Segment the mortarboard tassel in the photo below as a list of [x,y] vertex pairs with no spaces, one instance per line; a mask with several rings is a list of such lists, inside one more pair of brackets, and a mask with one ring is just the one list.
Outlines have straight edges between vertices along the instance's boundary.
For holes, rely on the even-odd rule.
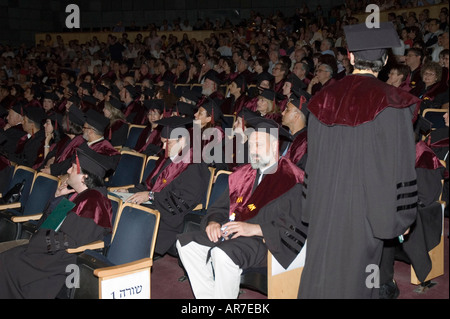
[[214,127],[215,126],[214,113],[214,106],[212,106],[211,117],[211,123]]
[[[166,140],[165,151],[165,158],[168,158],[168,139]],[[168,126],[167,128],[168,132],[170,132],[170,130]],[[171,134],[167,134],[169,135]]]
[[302,105],[306,102],[306,98],[302,95],[300,98],[300,102],[299,107],[300,111],[302,109]]
[[58,127],[58,123],[56,119],[55,122],[54,131],[57,131]]
[[241,123],[243,133],[245,130],[244,118],[244,114],[242,114]]
[[112,129],[110,126],[109,131],[109,141],[111,141],[112,137]]
[[81,173],[81,169],[79,160],[78,156],[78,152],[76,152],[76,160],[77,170],[77,174],[80,174]]

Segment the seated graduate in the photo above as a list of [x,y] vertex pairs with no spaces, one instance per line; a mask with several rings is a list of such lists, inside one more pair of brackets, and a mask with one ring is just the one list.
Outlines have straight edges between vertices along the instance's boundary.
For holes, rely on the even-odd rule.
[[[71,159],[78,147],[85,142],[83,135],[83,125],[85,121],[85,115],[75,104],[71,104],[62,121],[62,125],[64,133],[70,140],[64,148],[59,153],[59,147],[56,148],[57,152],[56,153],[50,152],[47,156],[54,156],[48,159],[40,169],[40,171],[54,176],[59,176],[64,174],[71,165]],[[54,147],[52,151],[56,151]]]
[[228,91],[229,89],[230,96],[225,98],[225,99],[221,105],[221,110],[223,114],[229,114],[234,115],[238,114],[243,107],[246,107],[246,105],[250,99],[247,94],[247,84],[246,80],[244,76],[239,76],[232,80],[228,87]]
[[105,130],[105,138],[115,147],[120,147],[124,145],[127,139],[128,135],[128,125],[122,112],[124,104],[120,101],[112,96],[109,101],[105,101],[103,109],[103,113],[105,117],[109,119],[110,123]]
[[144,154],[150,156],[158,155],[162,149],[162,145],[160,137],[161,130],[158,126],[157,121],[163,118],[164,113],[164,100],[160,99],[151,99],[143,101],[143,105],[148,110],[147,115],[149,124],[144,128],[139,136],[134,149],[136,152]]
[[257,106],[256,110],[260,113],[262,117],[275,120],[277,123],[281,123],[281,115],[279,111],[278,106],[276,102],[276,92],[269,89],[264,89],[258,97]]
[[[109,141],[104,138],[104,133],[109,123],[108,119],[102,114],[94,110],[90,109],[84,114],[84,123],[82,128],[84,141],[81,145],[86,144],[92,149],[98,153],[104,155],[111,157],[111,161],[107,161],[109,166],[107,176],[113,173],[120,159],[120,153],[112,145]],[[73,161],[75,154],[66,158],[63,162],[59,163],[59,172],[61,172],[63,168],[68,169]]]
[[307,107],[307,102],[305,97],[301,95],[299,98],[296,94],[292,94],[290,100],[287,104],[285,109],[282,113],[282,124],[288,127],[293,137],[293,142],[284,143],[283,147],[280,151],[280,153],[288,158],[304,171],[307,159],[307,117],[309,113]]
[[286,268],[290,265],[302,248],[306,239],[307,227],[301,222],[302,190],[304,172],[284,157],[278,157],[278,134],[290,134],[271,119],[258,118],[250,124],[256,129],[249,135],[250,164],[241,166],[229,176],[227,189],[208,209],[207,214],[202,220],[202,231],[184,233],[178,236],[177,247],[180,258],[187,272],[195,298],[237,298],[239,293],[240,277],[243,270],[254,267],[265,267],[267,263],[267,251],[269,250],[281,265]]
[[283,89],[282,93],[285,98],[282,100],[278,102],[279,108],[282,113],[286,107],[286,105],[289,101],[294,93],[295,90],[297,97],[303,96],[306,100],[310,100],[310,95],[303,89],[306,87],[303,81],[298,78],[294,73],[290,73],[287,77],[283,87]]
[[180,100],[178,101],[177,101],[174,107],[173,107],[171,116],[177,116],[189,118],[193,120],[196,109],[196,106],[186,102]]
[[23,136],[27,134],[23,128],[23,120],[25,104],[22,102],[16,102],[8,110],[8,114],[6,118],[6,124],[0,132],[0,153],[5,154],[13,153],[16,149],[17,145],[19,141]]
[[[224,160],[224,146],[225,148],[224,140],[225,134],[222,125],[222,113],[220,107],[211,99],[207,98],[205,100],[194,115],[196,121],[193,123],[199,123],[201,132],[201,142],[200,140],[202,158],[212,167],[214,167],[219,170],[221,169],[225,170],[229,169]],[[213,150],[220,149],[223,151],[220,157]],[[194,138],[200,138],[200,136],[194,136]],[[195,139],[193,143],[197,143]]]
[[11,161],[19,165],[25,165],[23,166],[33,167],[36,163],[41,161],[43,157],[43,148],[45,137],[45,133],[42,127],[42,123],[46,118],[46,113],[41,107],[28,107],[24,108],[24,116],[23,127],[26,133],[18,142],[16,149],[13,153],[7,154],[7,158]]
[[190,146],[190,134],[186,127],[193,119],[178,117],[168,117],[155,122],[162,127],[161,134],[165,156],[161,156],[155,165],[154,169],[144,182],[132,188],[117,190],[121,192],[135,193],[126,200],[132,203],[146,205],[159,211],[161,215],[159,229],[155,249],[156,254],[163,255],[174,246],[176,235],[182,232],[184,216],[202,201],[207,189],[210,175],[207,165],[201,162],[194,162],[193,150]]
[[234,171],[238,167],[245,164],[249,164],[248,145],[248,137],[246,133],[245,133],[248,127],[247,121],[252,118],[258,118],[260,117],[259,113],[251,111],[251,110],[245,107],[237,114],[236,119],[233,124],[232,131],[232,136],[225,136],[225,156],[226,162],[230,170]]
[[8,114],[6,118],[6,124],[0,131],[0,192],[7,191],[5,188],[9,185],[9,177],[13,169],[10,161],[8,158],[8,154],[14,152],[20,139],[27,134],[23,129],[22,122],[23,124],[24,103],[16,102],[7,110]]
[[[106,189],[103,185],[103,180],[106,170],[104,164],[106,159],[85,145],[77,149],[77,159],[68,170],[68,180],[59,187],[53,200],[51,200],[37,226],[37,230],[31,237],[28,244],[17,246],[7,250],[0,254],[0,298],[55,298],[64,285],[67,276],[66,267],[71,264],[76,264],[76,255],[67,253],[66,248],[75,248],[103,238],[111,229],[112,206],[108,198]],[[46,220],[63,199],[67,199],[73,204],[59,228],[47,227]]]
[[37,162],[32,168],[39,171],[47,166],[54,163],[56,157],[59,157],[70,142],[71,138],[64,132],[63,124],[63,116],[60,114],[55,112],[47,116],[47,118],[44,124],[45,138],[43,148],[44,146],[44,154],[40,161]]

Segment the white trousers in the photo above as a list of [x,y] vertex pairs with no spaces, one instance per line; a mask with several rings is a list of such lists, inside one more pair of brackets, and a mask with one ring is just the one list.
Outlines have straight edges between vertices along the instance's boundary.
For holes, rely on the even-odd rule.
[[[189,278],[194,295],[198,299],[237,299],[239,294],[240,280],[242,269],[238,267],[224,251],[216,247],[213,248],[201,245],[195,242],[192,242],[182,247],[178,240],[176,245],[181,260],[184,266]],[[210,249],[211,249],[210,259],[206,262],[207,255]]]

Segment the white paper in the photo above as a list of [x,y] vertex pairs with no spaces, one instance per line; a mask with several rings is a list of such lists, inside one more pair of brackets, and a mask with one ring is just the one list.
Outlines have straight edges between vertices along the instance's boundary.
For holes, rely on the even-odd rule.
[[287,269],[284,268],[276,259],[272,254],[272,276],[291,270],[303,267],[305,264],[306,251],[307,241],[305,241],[305,243],[300,252],[290,265],[289,265]]
[[102,280],[101,287],[101,299],[150,299],[150,269],[146,269],[127,275],[109,279]]

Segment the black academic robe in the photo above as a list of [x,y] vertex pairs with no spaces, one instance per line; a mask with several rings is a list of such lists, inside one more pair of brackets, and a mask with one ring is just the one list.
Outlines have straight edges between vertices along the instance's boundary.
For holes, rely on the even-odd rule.
[[[75,248],[103,238],[104,235],[111,231],[111,220],[112,212],[111,203],[106,194],[106,189],[88,189],[79,194],[73,199],[69,199],[76,205],[68,214],[58,231],[39,228],[32,236],[28,244],[10,249],[0,254],[0,298],[9,299],[23,298],[28,299],[54,299],[65,283],[66,278],[70,273],[66,272],[66,267],[75,264],[77,256],[66,252],[66,248]],[[49,206],[39,223],[40,224],[47,218],[52,209],[61,198],[56,198]]]
[[55,162],[50,165],[50,175],[57,176],[65,174],[70,167],[72,163],[72,157],[75,153],[76,149],[82,144],[86,142],[82,135],[78,135],[68,142],[68,143],[64,149],[60,154],[55,157]]
[[162,131],[158,128],[152,129],[152,124],[148,124],[144,129],[139,136],[139,137],[134,148],[134,150],[140,153],[144,154],[148,156],[153,156],[159,154],[162,149],[162,144],[160,136]]
[[[108,140],[103,139],[88,146],[98,153],[107,157],[107,162],[106,160],[104,164],[107,169],[107,175],[111,174],[115,169],[120,159],[120,154],[111,144]],[[66,159],[58,163],[51,165],[51,174],[55,176],[66,174],[67,170],[71,167],[72,163],[74,163],[76,154],[76,148],[75,148],[70,156],[67,156]],[[88,142],[85,140],[80,144],[79,143],[77,147],[83,144]]]
[[41,129],[33,135],[29,137],[25,142],[21,145],[20,141],[15,153],[8,154],[8,159],[16,164],[25,166],[32,167],[38,162],[42,161],[43,155],[43,147],[45,140],[45,130]]
[[349,75],[320,92],[309,101],[308,142],[308,159],[305,171],[305,203],[303,212],[304,222],[309,224],[305,266],[303,270],[298,298],[378,298],[379,292],[372,278],[381,258],[384,239],[392,239],[404,233],[416,218],[417,206],[417,193],[415,162],[415,143],[413,131],[413,120],[416,116],[420,100],[406,92],[389,86],[370,75]]
[[115,146],[123,146],[126,142],[128,135],[128,124],[123,120],[116,120],[116,121],[108,126],[105,131],[105,139],[109,140],[112,145]]
[[27,134],[23,129],[22,125],[18,123],[18,125],[11,127],[6,130],[1,130],[0,133],[0,153],[7,154],[13,153],[16,149],[19,141],[23,136]]
[[[230,206],[237,201],[234,197],[235,189],[230,182],[234,174],[239,174],[243,171],[249,171],[250,164],[241,167],[229,176],[229,185],[225,191],[208,209],[207,215],[203,218],[201,224],[202,230],[193,232],[184,233],[178,236],[181,246],[186,245],[192,241],[211,247],[219,247],[242,269],[257,267],[265,267],[267,263],[267,253],[268,249],[285,269],[289,266],[298,254],[303,246],[307,235],[307,226],[301,222],[302,213],[301,208],[302,197],[298,195],[302,192],[301,179],[285,188],[281,184],[285,183],[288,174],[291,179],[302,175],[302,171],[285,159],[280,159],[289,167],[285,170],[278,169],[275,173],[265,175],[259,185],[255,184],[259,176],[255,174],[251,179],[238,178],[237,183],[241,181],[245,186],[242,193],[251,192],[250,200],[241,199],[244,207],[248,205],[250,210],[252,199],[264,196],[266,202],[252,215],[244,222],[260,225],[264,237],[255,236],[251,237],[239,237],[214,243],[208,239],[205,229],[209,222],[213,221],[222,224],[228,222],[230,214],[236,211]],[[276,194],[270,190],[276,187],[283,190]],[[237,222],[240,217],[236,216]]]
[[289,143],[288,149],[286,153],[286,157],[288,158],[295,164],[300,168],[304,170],[306,165],[307,159],[307,129],[306,127],[293,135],[293,139],[292,143]]
[[[171,181],[167,181],[167,185],[161,190],[155,192],[154,197],[155,199],[151,205],[143,205],[160,211],[160,222],[155,249],[155,253],[163,255],[173,246],[176,240],[176,236],[183,231],[184,221],[185,215],[190,212],[203,200],[208,186],[210,174],[207,166],[203,163],[191,163],[176,178]],[[133,188],[129,189],[129,192],[150,191],[156,189],[151,185],[154,185],[158,179],[163,179],[164,174],[174,167],[168,167],[172,162],[170,158],[166,159],[162,158],[156,163],[155,170],[162,161],[164,161],[161,171],[153,176],[153,171],[149,176],[147,181]]]

